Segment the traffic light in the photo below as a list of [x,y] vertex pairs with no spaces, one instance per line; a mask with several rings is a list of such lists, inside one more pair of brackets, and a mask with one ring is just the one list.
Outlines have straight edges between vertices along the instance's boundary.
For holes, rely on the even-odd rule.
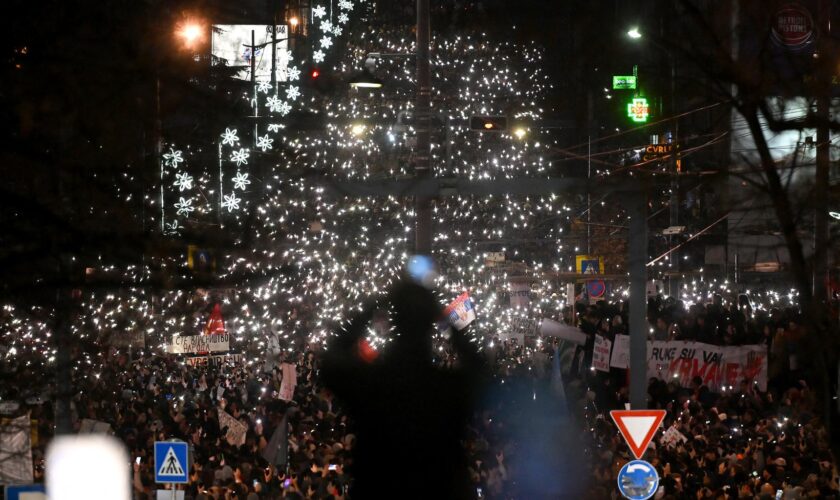
[[472,116],[470,122],[470,129],[483,132],[501,132],[507,130],[507,118],[504,116]]

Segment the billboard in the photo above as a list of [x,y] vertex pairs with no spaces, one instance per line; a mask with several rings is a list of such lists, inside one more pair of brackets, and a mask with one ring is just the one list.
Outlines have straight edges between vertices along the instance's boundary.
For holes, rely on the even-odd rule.
[[[251,80],[251,59],[254,58],[255,72],[255,82],[270,82],[272,66],[272,25],[219,24],[213,25],[211,40],[211,52],[216,64],[240,68],[234,75],[234,79]],[[288,29],[286,25],[276,25],[276,49],[275,53],[276,69],[276,80],[280,82],[288,80],[286,69],[289,61],[288,44]]]

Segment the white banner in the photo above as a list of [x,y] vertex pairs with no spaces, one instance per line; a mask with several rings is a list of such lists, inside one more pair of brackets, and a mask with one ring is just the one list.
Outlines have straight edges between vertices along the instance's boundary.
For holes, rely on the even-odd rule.
[[[699,377],[704,385],[708,386],[710,390],[717,392],[734,389],[744,380],[751,384],[755,382],[761,391],[767,391],[767,347],[762,345],[732,346],[717,346],[696,342],[674,341],[647,341],[648,366],[647,371],[648,378],[656,377],[667,381],[678,381],[682,387],[690,387],[693,379]],[[612,353],[611,366],[617,366],[616,358],[629,358],[629,341],[620,346],[617,340]]]
[[79,434],[109,434],[111,431],[111,426],[106,422],[86,418],[81,421],[79,432]]
[[296,385],[296,370],[295,365],[289,363],[282,363],[281,365],[282,377],[279,398],[285,401],[291,401],[293,398]]
[[599,371],[609,372],[610,368],[610,354],[612,342],[600,335],[596,335],[595,338],[592,362],[592,368]]
[[510,288],[510,307],[528,308],[530,304],[531,288],[529,283],[511,283]]
[[215,335],[203,335],[185,336],[173,335],[171,343],[168,346],[168,352],[178,354],[191,353],[218,352],[229,351],[230,334],[217,334]]
[[545,318],[540,321],[539,330],[541,335],[549,337],[556,337],[578,345],[585,345],[586,341],[586,334],[576,327]]
[[11,419],[0,427],[0,484],[33,484],[33,468],[31,444],[31,425],[29,412],[19,417]]
[[196,367],[197,366],[218,366],[229,363],[241,363],[242,359],[242,354],[220,354],[222,355],[199,356],[189,357],[184,359],[185,363],[190,366]]
[[226,439],[231,446],[241,446],[245,444],[247,429],[248,429],[246,425],[239,421],[222,409],[218,409],[218,415],[219,425],[221,429],[227,427]]
[[629,342],[630,340],[629,335],[616,335],[613,342],[613,347],[611,357],[610,366],[615,368],[626,369],[629,367],[629,352],[630,346]]

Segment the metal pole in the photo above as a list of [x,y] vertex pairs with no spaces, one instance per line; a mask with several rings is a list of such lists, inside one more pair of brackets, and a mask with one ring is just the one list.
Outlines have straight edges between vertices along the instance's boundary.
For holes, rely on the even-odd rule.
[[[679,136],[676,100],[675,74],[676,64],[673,51],[669,51],[670,71],[670,113],[673,118],[672,123],[671,150],[671,175],[669,209],[669,225],[673,227],[679,225],[678,210],[679,212],[680,168],[677,149]],[[679,296],[679,277],[673,273],[669,279],[670,296]],[[669,259],[669,267],[676,272],[680,272],[680,256],[676,249]],[[673,249],[673,236],[669,236],[669,244]]]
[[822,28],[820,36],[819,57],[817,76],[817,113],[819,122],[816,132],[816,164],[815,193],[814,200],[816,209],[815,214],[813,294],[816,304],[825,304],[828,300],[827,284],[828,278],[828,197],[830,161],[830,135],[828,125],[830,118],[830,86],[831,70],[828,66],[830,53],[829,44],[830,31],[829,6],[827,1],[823,0],[820,4],[820,23]]
[[632,409],[645,409],[647,405],[647,334],[648,328],[646,318],[646,279],[647,243],[646,194],[642,189],[628,196],[630,222],[629,223],[628,261],[630,277],[630,296],[629,323],[630,345],[630,403]]
[[[415,174],[418,179],[431,176],[430,118],[431,98],[430,51],[430,25],[429,0],[417,0],[416,53],[417,89],[415,111],[415,118],[417,130],[417,141],[415,155]],[[418,196],[414,199],[416,204],[415,253],[421,255],[431,255],[432,223],[431,197],[423,196]]]

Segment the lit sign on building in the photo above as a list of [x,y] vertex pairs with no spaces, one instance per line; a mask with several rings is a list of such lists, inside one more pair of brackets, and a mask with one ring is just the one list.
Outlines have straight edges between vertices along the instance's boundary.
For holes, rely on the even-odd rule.
[[632,119],[632,121],[641,123],[647,121],[649,116],[649,106],[646,98],[634,98],[631,103],[628,103],[627,107],[628,117]]

